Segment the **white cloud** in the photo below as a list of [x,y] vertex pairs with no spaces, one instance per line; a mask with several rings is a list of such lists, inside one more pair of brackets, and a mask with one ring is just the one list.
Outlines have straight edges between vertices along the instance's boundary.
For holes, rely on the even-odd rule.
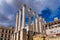
[[8,26],[9,24],[10,23],[0,22],[0,25]]
[[14,19],[14,15],[8,15],[7,17],[10,21]]
[[5,3],[12,4],[13,2],[13,0],[4,0],[7,2]]
[[[57,0],[23,0],[24,2],[23,3],[26,3],[27,5],[28,6],[31,7],[32,9],[35,9],[37,13],[39,12],[40,14],[41,10],[43,10],[45,7],[49,7],[53,11],[53,10],[56,10],[59,4],[60,5],[60,1],[57,1]],[[11,4],[13,6],[13,8],[16,8],[17,7],[18,8],[18,5],[17,6],[15,6],[17,2],[18,3],[19,1],[16,0],[0,0],[0,5],[4,5],[0,8],[1,13],[3,13],[5,15],[6,12],[6,15],[7,15],[7,13],[9,13],[7,9],[5,9],[5,5],[6,5],[7,8],[7,5],[6,4],[4,4],[4,1],[5,1],[5,3],[9,4],[10,5]],[[8,17],[7,17],[9,19],[9,21],[14,19],[14,16],[13,15],[8,15]],[[53,15],[56,15],[56,14],[51,14],[51,17],[55,17]],[[20,5],[22,2],[21,2],[22,0],[20,0]],[[2,24],[6,24],[6,23],[2,23]],[[6,11],[4,12],[4,11]],[[20,7],[21,7],[21,6]],[[7,11],[6,10],[7,10]],[[34,10],[33,10],[34,11]],[[13,12],[14,12],[14,11]]]
[[41,1],[39,0],[35,0],[35,2]]
[[0,0],[0,6],[2,6],[4,1],[5,0]]
[[3,0],[0,0],[0,6],[2,2],[2,1]]
[[2,0],[0,0],[0,5],[2,5]]

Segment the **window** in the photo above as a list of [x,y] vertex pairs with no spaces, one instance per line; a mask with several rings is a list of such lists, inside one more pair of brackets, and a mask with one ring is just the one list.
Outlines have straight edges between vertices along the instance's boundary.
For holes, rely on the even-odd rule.
[[47,25],[46,28],[44,29],[47,29]]
[[3,37],[3,34],[0,36]]
[[2,29],[2,32],[4,32],[4,29]]
[[10,38],[10,35],[7,36]]
[[6,38],[3,39],[6,40]]
[[10,40],[9,38],[8,40]]
[[5,34],[5,37],[7,37],[7,34]]
[[3,29],[0,29],[0,33],[2,30]]
[[58,24],[58,27],[60,27],[60,24]]
[[13,30],[12,33],[13,35]]
[[10,29],[9,32],[10,34]]
[[7,34],[7,29],[6,32]]

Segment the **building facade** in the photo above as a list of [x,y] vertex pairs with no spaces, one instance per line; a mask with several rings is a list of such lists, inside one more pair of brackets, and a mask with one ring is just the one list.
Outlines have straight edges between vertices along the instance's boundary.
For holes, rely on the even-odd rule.
[[44,28],[46,37],[49,37],[46,39],[51,40],[60,40],[60,19],[59,21],[57,17],[53,19],[55,20],[52,22],[50,22],[46,24],[44,24]]
[[12,40],[12,35],[14,31],[14,27],[8,27],[0,26],[0,40]]

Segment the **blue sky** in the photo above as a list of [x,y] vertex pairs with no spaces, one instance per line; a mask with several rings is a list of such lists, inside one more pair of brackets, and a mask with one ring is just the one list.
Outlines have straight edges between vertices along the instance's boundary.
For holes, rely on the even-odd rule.
[[49,22],[53,21],[54,17],[58,17],[60,20],[60,0],[0,0],[0,25],[4,25],[7,26],[11,25],[15,25],[15,18],[17,11],[21,8],[22,4],[26,4],[28,9],[28,7],[32,8],[33,11],[37,11],[35,12],[37,13],[43,17],[43,19],[44,17],[46,21]]

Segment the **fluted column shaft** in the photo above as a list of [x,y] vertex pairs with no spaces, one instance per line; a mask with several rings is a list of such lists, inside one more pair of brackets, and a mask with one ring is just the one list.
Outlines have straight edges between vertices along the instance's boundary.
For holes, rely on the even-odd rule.
[[18,30],[22,29],[21,28],[21,23],[22,19],[21,21],[22,18],[21,14],[22,16],[22,9],[20,9],[19,12],[19,23]]
[[26,6],[25,3],[22,7],[22,25],[20,33],[20,40],[26,40],[26,34],[25,23],[25,14],[26,10]]
[[15,33],[14,34],[13,38],[14,37],[13,39],[15,40]]
[[18,12],[16,15],[16,30],[15,31],[19,30],[18,29],[18,21],[19,23],[18,18]]
[[30,16],[31,8],[28,9],[28,13],[29,25],[29,29],[30,31],[31,21],[31,16],[30,18],[31,14]]
[[26,9],[26,5],[23,5],[22,8],[22,28],[25,28],[25,15]]
[[44,26],[43,32],[45,36],[46,33],[46,28],[44,24],[43,28]]
[[19,35],[17,30],[17,38],[16,39],[18,40],[18,37]]
[[40,33],[42,33],[42,17],[39,17],[39,23]]
[[33,29],[32,31],[31,20],[31,16],[30,11],[31,13],[31,8],[28,9],[28,13],[29,25],[28,36],[28,40],[32,40],[33,38],[33,31],[32,33]]
[[11,40],[14,40],[14,35],[12,33]]
[[36,17],[37,15],[37,23],[38,29],[38,33],[40,33],[39,21],[39,17],[37,13]]
[[36,28],[36,32],[38,32],[38,22],[36,17],[35,22]]
[[34,23],[33,27],[33,31],[36,32],[36,28],[35,21],[36,15],[34,11],[33,13],[34,21],[33,25]]

